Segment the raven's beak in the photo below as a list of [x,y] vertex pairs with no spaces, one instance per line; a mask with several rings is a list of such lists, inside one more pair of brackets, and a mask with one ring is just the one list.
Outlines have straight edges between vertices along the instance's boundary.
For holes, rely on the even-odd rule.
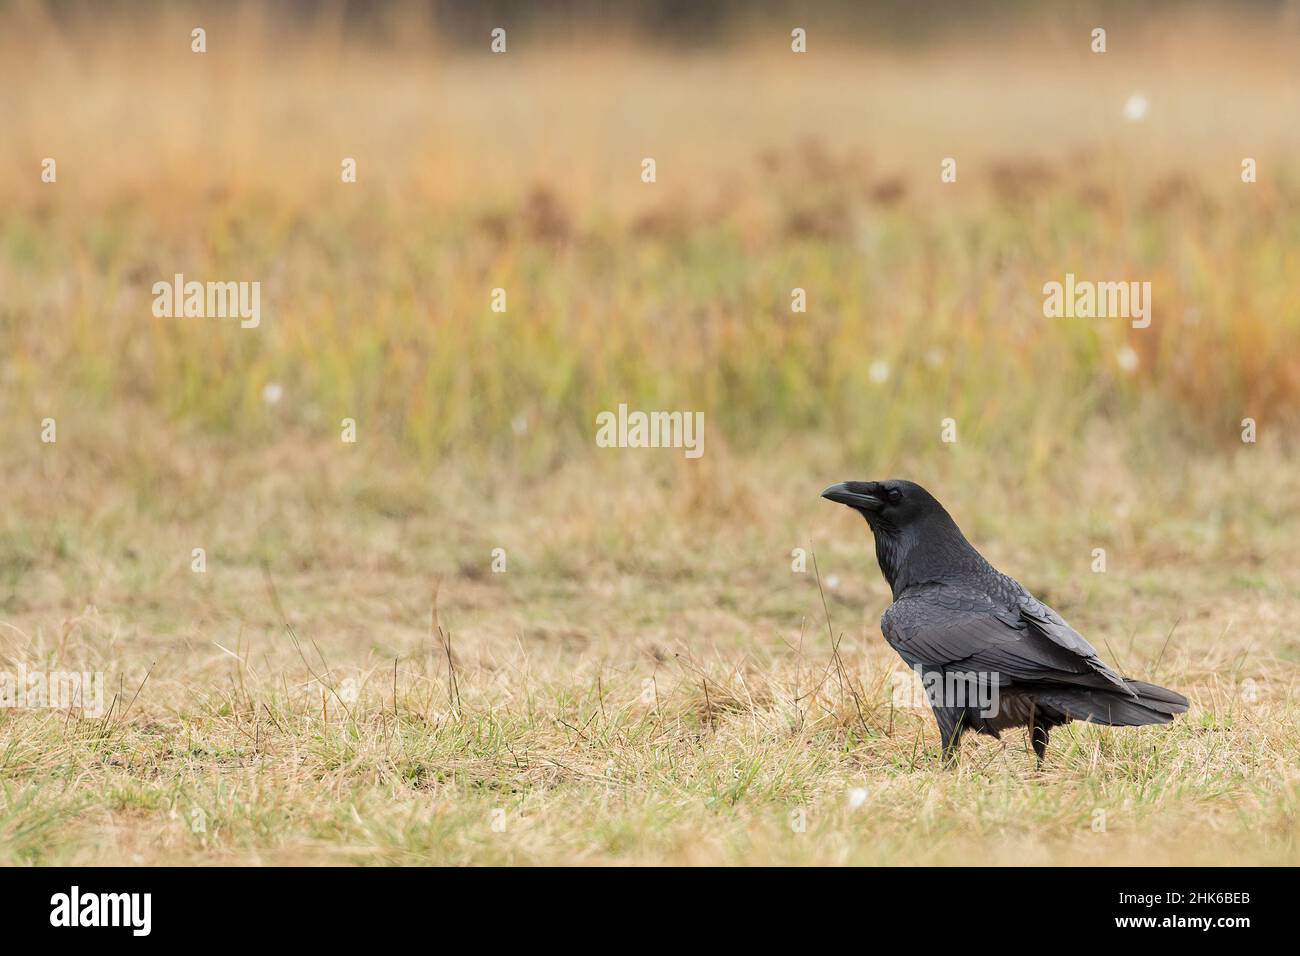
[[873,494],[858,490],[854,490],[854,486],[860,489],[864,483],[858,482],[832,484],[822,492],[821,497],[860,510],[876,511],[883,505],[882,499]]

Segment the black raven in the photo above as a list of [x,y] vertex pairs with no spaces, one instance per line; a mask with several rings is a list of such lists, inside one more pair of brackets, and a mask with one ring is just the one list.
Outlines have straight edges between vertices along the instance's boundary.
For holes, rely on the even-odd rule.
[[998,738],[1001,729],[1029,727],[1034,750],[1041,767],[1051,728],[1075,720],[1124,726],[1166,723],[1187,709],[1187,699],[1174,691],[1121,676],[1099,659],[1096,650],[1051,608],[1034,598],[1020,583],[993,568],[967,540],[943,506],[923,488],[908,480],[842,482],[828,487],[821,496],[859,511],[873,531],[879,567],[892,590],[893,602],[880,619],[884,638],[922,679],[940,731],[944,764],[954,762],[961,733],[969,729]]

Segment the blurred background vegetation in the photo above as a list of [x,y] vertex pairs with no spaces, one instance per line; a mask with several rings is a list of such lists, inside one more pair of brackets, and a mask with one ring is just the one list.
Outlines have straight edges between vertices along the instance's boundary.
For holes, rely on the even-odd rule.
[[[896,451],[951,415],[967,437],[1010,442],[1039,460],[1100,416],[1200,447],[1237,443],[1240,418],[1254,415],[1275,441],[1293,421],[1300,380],[1296,133],[1295,8],[1277,4],[1132,11],[1122,4],[1042,19],[1031,4],[820,4],[815,16],[773,5],[569,4],[543,15],[523,4],[326,4],[93,7],[22,2],[5,10],[0,297],[7,416],[153,415],[259,441],[334,427],[343,416],[414,456],[540,443],[543,457],[590,442],[595,412],[617,406],[705,409],[714,440],[749,449],[792,434],[829,436],[859,454]],[[213,321],[152,319],[150,285],[178,271],[193,279],[260,279],[266,318],[256,332]],[[1147,331],[1109,320],[1044,320],[1041,285],[1070,271],[1082,278],[1151,280],[1155,321]],[[509,54],[488,53],[489,24],[509,26]],[[1146,96],[1150,113],[1135,123],[1122,114],[1128,96]],[[1110,52],[1089,52],[1089,29],[1108,24]],[[1248,154],[1260,162],[1260,183],[1242,185],[1239,163]],[[789,53],[791,26],[809,29],[809,54]],[[939,184],[939,160],[958,158],[959,183]],[[204,22],[209,53],[190,53],[189,29]],[[360,183],[339,183],[342,157],[358,159]],[[42,157],[58,160],[58,184],[39,182]],[[808,313],[790,314],[791,288],[807,289]],[[659,182],[639,182],[642,157],[657,159]],[[508,314],[489,311],[494,287],[508,290]],[[265,384],[282,385],[283,403],[264,408]]]
[[[221,461],[308,449],[337,462],[341,419],[356,419],[364,462],[418,475],[453,461],[463,474],[554,475],[578,461],[599,481],[595,414],[618,406],[705,411],[709,464],[694,473],[713,506],[732,495],[715,487],[726,464],[779,454],[814,471],[1043,482],[1059,492],[1078,487],[1099,465],[1133,475],[1242,452],[1241,419],[1256,418],[1262,445],[1289,461],[1300,387],[1300,126],[1300,18],[1293,3],[1039,6],[1027,3],[737,4],[478,4],[356,3],[91,5],[27,0],[5,6],[0,40],[0,383],[5,470],[14,486],[44,496],[56,485],[38,437],[42,418],[57,419],[68,470],[152,488],[177,447]],[[154,319],[150,286],[179,272],[189,279],[261,281],[263,321],[254,331],[214,319]],[[1154,322],[1143,331],[1112,319],[1044,319],[1041,286],[1070,272],[1082,279],[1151,281]],[[664,482],[686,480],[667,455],[640,458]],[[488,32],[506,26],[508,54],[490,54]],[[792,27],[808,29],[808,54],[790,53]],[[1090,30],[1107,27],[1109,52],[1090,52]],[[342,158],[357,159],[359,183],[339,182]],[[957,422],[958,447],[938,441],[943,418]],[[939,163],[956,157],[959,181],[941,185]],[[1244,156],[1258,160],[1259,183],[1240,182]],[[58,160],[58,183],[40,182],[42,158]],[[207,54],[190,52],[193,27],[207,29]],[[640,182],[642,158],[657,159],[658,182]],[[807,290],[807,313],[791,313],[791,289]],[[492,289],[507,290],[508,312],[490,311]],[[1124,114],[1133,96],[1150,104],[1139,120]]]

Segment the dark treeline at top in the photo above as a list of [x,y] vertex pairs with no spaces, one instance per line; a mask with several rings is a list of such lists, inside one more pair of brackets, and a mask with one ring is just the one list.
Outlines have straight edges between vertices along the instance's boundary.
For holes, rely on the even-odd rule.
[[[1045,3],[1040,0],[278,0],[261,8],[286,22],[311,23],[319,18],[342,19],[354,37],[380,39],[391,35],[395,23],[410,23],[413,17],[441,33],[466,35],[504,25],[526,32],[572,33],[598,31],[602,23],[651,38],[705,45],[725,41],[743,27],[756,22],[780,21],[812,30],[822,26],[844,37],[855,33],[885,35],[898,40],[917,39],[958,31],[978,34],[1016,24],[1067,19],[1085,25],[1103,25],[1134,17],[1186,17],[1197,11],[1214,12],[1230,17],[1279,17],[1290,0],[1149,0],[1137,7],[1128,0],[1095,0],[1069,4]],[[163,0],[141,0],[119,7],[86,4],[80,0],[45,0],[45,7],[58,21],[112,16],[147,17],[154,13],[194,10],[195,15],[228,15],[240,8],[226,0],[179,5]]]

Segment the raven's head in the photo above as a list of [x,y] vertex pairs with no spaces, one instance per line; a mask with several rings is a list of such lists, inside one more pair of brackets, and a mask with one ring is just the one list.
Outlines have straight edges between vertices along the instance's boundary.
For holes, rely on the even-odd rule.
[[875,531],[900,531],[914,523],[937,513],[943,513],[943,507],[921,486],[907,480],[887,480],[883,481],[850,481],[833,485],[822,491],[822,497],[859,511]]
[[879,564],[896,597],[912,582],[940,579],[953,568],[984,562],[966,540],[943,506],[921,486],[906,480],[881,481],[851,481],[833,485],[822,491],[822,497],[854,509],[866,519],[874,535]]

